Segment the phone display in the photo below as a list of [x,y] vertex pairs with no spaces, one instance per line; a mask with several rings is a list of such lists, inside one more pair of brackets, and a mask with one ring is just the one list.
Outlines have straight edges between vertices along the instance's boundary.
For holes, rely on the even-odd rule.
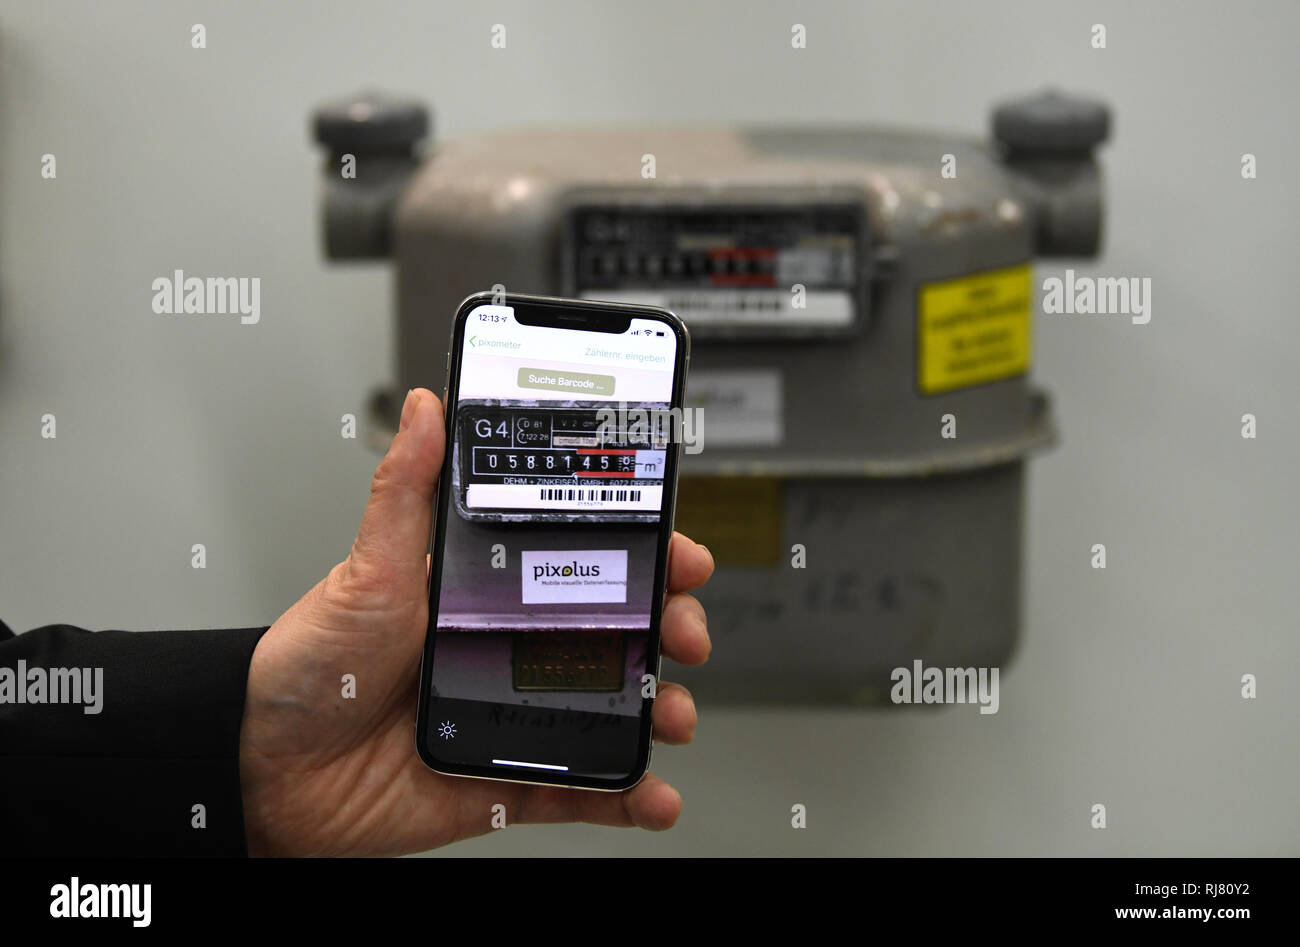
[[645,772],[650,748],[650,709],[659,667],[658,624],[662,608],[675,486],[687,341],[681,322],[669,312],[648,307],[540,297],[479,294],[464,301],[454,323],[447,398],[448,447],[435,518],[430,586],[430,622],[421,676],[416,742],[427,765],[444,773],[611,789],[630,787]]

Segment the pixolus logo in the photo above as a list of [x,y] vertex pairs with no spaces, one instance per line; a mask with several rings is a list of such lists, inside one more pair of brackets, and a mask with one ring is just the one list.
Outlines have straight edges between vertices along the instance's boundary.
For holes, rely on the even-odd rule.
[[560,565],[545,563],[533,566],[534,582],[543,577],[600,576],[600,564],[582,565],[575,559],[573,562]]
[[621,603],[626,601],[627,581],[627,550],[526,551],[521,551],[522,604],[556,603]]

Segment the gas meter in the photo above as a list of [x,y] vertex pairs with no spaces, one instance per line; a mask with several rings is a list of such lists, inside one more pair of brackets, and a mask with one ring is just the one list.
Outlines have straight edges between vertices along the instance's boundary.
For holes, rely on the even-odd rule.
[[[1025,460],[1056,438],[1047,397],[1031,384],[1035,258],[1095,256],[1101,237],[1101,192],[1094,150],[1110,132],[1105,105],[1050,91],[995,108],[989,141],[946,133],[878,128],[541,128],[467,137],[424,149],[429,115],[420,104],[371,95],[325,106],[315,114],[315,136],[327,151],[323,212],[326,254],[332,259],[392,259],[397,274],[396,379],[371,405],[371,433],[380,445],[392,437],[401,393],[412,387],[442,388],[451,319],[464,296],[489,289],[652,304],[673,310],[686,321],[693,341],[686,405],[700,411],[699,448],[683,455],[676,527],[712,550],[718,571],[699,596],[707,606],[714,651],[707,665],[680,675],[708,698],[834,702],[887,700],[895,667],[998,667],[1012,654],[1019,633]],[[480,405],[462,423],[523,413],[527,405]],[[574,423],[589,423],[592,406],[577,406]],[[459,490],[479,474],[456,470]],[[339,174],[350,155],[355,176]]]

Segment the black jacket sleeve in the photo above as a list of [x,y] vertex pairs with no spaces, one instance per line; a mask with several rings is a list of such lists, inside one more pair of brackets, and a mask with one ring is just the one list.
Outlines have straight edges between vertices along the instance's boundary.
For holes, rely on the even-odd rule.
[[89,631],[65,625],[51,625],[17,636],[0,621],[0,853],[15,856],[246,856],[238,751],[248,669],[255,646],[267,628],[149,632]]

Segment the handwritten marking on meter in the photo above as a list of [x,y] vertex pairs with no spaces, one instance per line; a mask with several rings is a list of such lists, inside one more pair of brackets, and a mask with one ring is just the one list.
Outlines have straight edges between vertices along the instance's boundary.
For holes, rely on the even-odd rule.
[[922,395],[932,395],[1026,374],[1031,364],[1031,327],[1032,273],[1030,265],[1026,264],[923,285],[918,296],[917,383]]

